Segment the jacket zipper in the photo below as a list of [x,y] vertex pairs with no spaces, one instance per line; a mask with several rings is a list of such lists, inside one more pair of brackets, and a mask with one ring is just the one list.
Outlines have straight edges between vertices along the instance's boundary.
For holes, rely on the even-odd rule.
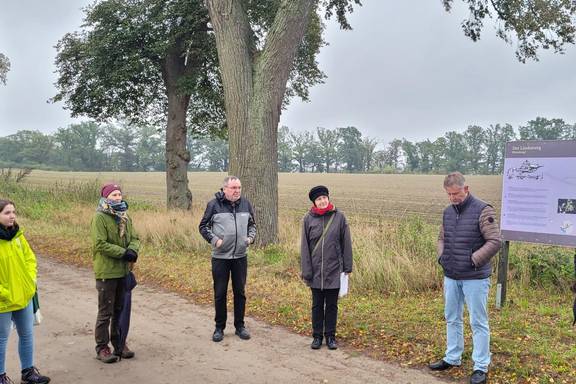
[[237,245],[237,229],[236,212],[236,206],[237,205],[233,204],[233,214],[235,226],[235,240],[233,253],[232,258],[235,258],[236,247]]
[[[321,252],[321,290],[323,290],[324,280],[323,270],[324,264],[324,238],[325,236],[322,237]],[[325,216],[322,216],[323,226],[323,233],[325,229],[325,227],[324,229],[325,221]]]

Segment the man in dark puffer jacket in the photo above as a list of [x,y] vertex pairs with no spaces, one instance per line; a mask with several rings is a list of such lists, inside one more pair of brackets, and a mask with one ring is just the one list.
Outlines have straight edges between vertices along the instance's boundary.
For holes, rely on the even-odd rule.
[[468,308],[473,336],[473,349],[472,358],[474,362],[473,372],[470,378],[472,384],[486,383],[488,368],[490,361],[490,337],[487,304],[492,268],[491,259],[500,249],[501,241],[500,230],[495,218],[496,214],[493,207],[470,194],[463,175],[457,171],[446,176],[444,186],[451,203],[444,211],[443,222],[438,241],[438,260],[444,271],[444,284],[445,316],[447,324],[447,348],[444,358],[429,365],[431,370],[444,370],[461,364],[461,358],[464,348],[463,325],[463,311],[465,302]]

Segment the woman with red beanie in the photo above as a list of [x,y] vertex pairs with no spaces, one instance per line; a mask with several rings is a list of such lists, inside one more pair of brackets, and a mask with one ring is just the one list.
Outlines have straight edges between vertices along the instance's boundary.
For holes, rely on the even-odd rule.
[[312,317],[313,339],[311,349],[317,349],[321,347],[324,335],[328,349],[337,349],[336,334],[336,329],[338,306],[338,299],[341,271],[349,275],[352,271],[352,248],[350,230],[346,219],[343,213],[335,208],[329,199],[329,192],[327,187],[321,185],[312,188],[309,193],[309,197],[313,204],[309,212],[304,216],[301,243],[301,261],[302,279],[311,288],[312,298]]
[[125,288],[125,279],[133,265],[137,261],[140,242],[131,220],[127,213],[128,205],[122,198],[122,190],[118,184],[110,183],[102,186],[100,200],[91,224],[91,231],[93,258],[93,265],[98,293],[98,312],[95,329],[96,350],[97,358],[105,363],[112,363],[118,361],[119,357],[124,358],[134,357],[134,353],[125,344],[122,351],[115,350],[113,354],[107,344],[111,341],[113,346],[119,344],[118,320],[123,307],[123,299]]

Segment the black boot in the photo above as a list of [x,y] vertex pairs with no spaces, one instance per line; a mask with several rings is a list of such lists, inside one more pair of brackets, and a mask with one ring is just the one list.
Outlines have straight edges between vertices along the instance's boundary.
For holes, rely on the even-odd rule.
[[328,349],[332,350],[336,350],[338,347],[336,340],[334,336],[328,336],[326,340],[326,343],[328,347]]
[[320,349],[322,344],[322,337],[314,337],[312,342],[311,344],[311,348],[314,349]]
[[470,378],[470,383],[473,384],[485,384],[487,381],[487,373],[484,372],[480,370],[474,370]]
[[46,384],[50,382],[50,378],[46,376],[41,375],[36,367],[32,366],[32,367],[22,370],[21,383],[24,384]]

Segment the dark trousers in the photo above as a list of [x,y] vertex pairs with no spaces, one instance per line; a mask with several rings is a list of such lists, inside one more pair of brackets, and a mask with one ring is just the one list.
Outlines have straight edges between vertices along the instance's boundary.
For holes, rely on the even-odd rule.
[[212,273],[214,285],[215,320],[216,328],[225,329],[227,318],[227,296],[228,282],[231,276],[234,301],[234,325],[236,329],[244,327],[245,304],[246,300],[245,293],[245,287],[247,275],[247,257],[232,259],[222,259],[212,258]]
[[124,278],[115,278],[111,279],[96,279],[96,288],[98,292],[98,311],[95,329],[96,352],[98,353],[101,349],[107,346],[111,340],[113,345],[119,341],[118,324],[119,316],[123,307],[124,285]]
[[339,289],[327,289],[323,290],[314,288],[311,288],[312,294],[312,317],[313,337],[321,337],[324,335],[327,337],[334,337],[336,333],[336,328],[338,308],[338,297]]

